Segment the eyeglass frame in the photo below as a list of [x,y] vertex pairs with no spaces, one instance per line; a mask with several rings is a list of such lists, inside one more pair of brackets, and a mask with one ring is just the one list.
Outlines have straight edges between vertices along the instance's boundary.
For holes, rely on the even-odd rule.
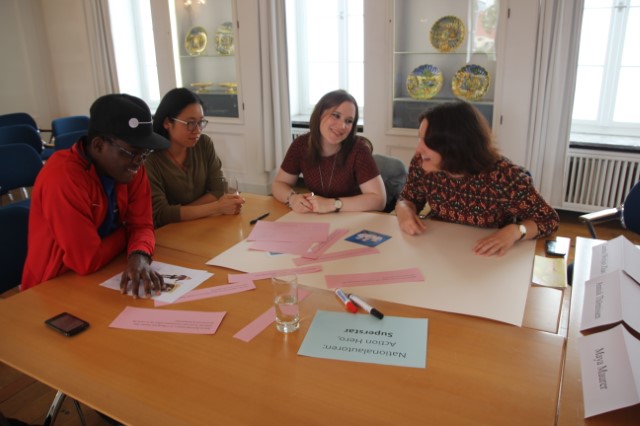
[[188,131],[192,132],[196,130],[196,126],[200,131],[204,130],[208,124],[208,120],[204,119],[198,120],[199,121],[193,120],[186,121],[173,117],[172,120],[176,121],[185,125],[186,125]]
[[110,137],[102,136],[102,139],[106,142],[118,148],[121,153],[125,155],[133,162],[138,158],[141,162],[145,162],[147,158],[155,150],[151,149],[145,149],[144,151],[136,153],[130,151],[118,144],[114,139]]

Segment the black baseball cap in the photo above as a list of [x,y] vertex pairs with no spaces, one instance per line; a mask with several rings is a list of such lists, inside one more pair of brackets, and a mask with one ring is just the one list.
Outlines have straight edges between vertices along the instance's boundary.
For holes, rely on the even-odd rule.
[[89,135],[111,135],[123,140],[133,147],[147,149],[160,150],[169,148],[169,141],[164,137],[154,132],[152,117],[149,107],[142,99],[126,94],[109,94],[96,99],[90,109]]

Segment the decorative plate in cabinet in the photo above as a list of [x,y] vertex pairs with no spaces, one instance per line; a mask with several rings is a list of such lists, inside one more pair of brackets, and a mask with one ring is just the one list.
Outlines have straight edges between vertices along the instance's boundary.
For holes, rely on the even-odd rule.
[[429,99],[433,97],[441,90],[443,83],[443,76],[441,71],[436,66],[428,64],[417,66],[408,76],[406,82],[407,89],[410,96],[415,99]]
[[467,64],[458,71],[457,71],[452,80],[452,90],[454,95],[461,99],[469,101],[478,101],[485,95],[490,85],[490,75],[488,71],[481,66],[473,64]]

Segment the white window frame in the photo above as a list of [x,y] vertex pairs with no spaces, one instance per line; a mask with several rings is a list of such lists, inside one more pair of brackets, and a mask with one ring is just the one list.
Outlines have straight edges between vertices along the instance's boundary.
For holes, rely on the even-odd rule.
[[[618,89],[619,78],[622,68],[622,58],[629,11],[633,0],[611,0],[612,11],[609,29],[609,36],[605,61],[597,116],[596,120],[585,120],[573,119],[571,124],[572,140],[576,142],[593,143],[604,142],[609,144],[630,145],[638,145],[640,141],[635,139],[640,137],[640,123],[616,122],[613,117]],[[578,63],[578,74],[582,65]],[[590,30],[583,26],[582,31]],[[627,44],[635,41],[627,40]],[[589,47],[581,45],[581,49]],[[637,2],[634,7],[638,7]]]

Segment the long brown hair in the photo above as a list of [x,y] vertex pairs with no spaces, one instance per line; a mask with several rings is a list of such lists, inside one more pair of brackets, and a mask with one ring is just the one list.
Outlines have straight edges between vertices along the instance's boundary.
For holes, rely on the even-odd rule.
[[490,170],[501,157],[493,142],[491,131],[488,123],[484,116],[472,105],[463,101],[455,101],[436,105],[422,113],[419,118],[419,123],[426,119],[428,124],[426,133],[423,141],[427,147],[441,155],[441,170],[456,174],[475,174]]
[[310,118],[309,148],[307,152],[307,160],[310,165],[316,165],[320,163],[322,148],[322,138],[320,130],[320,126],[323,115],[326,110],[337,107],[344,102],[351,102],[355,107],[355,115],[352,129],[345,139],[341,144],[341,148],[337,155],[337,162],[340,166],[344,164],[355,143],[356,137],[358,118],[359,118],[358,105],[354,97],[344,90],[335,90],[324,95],[316,104]]

